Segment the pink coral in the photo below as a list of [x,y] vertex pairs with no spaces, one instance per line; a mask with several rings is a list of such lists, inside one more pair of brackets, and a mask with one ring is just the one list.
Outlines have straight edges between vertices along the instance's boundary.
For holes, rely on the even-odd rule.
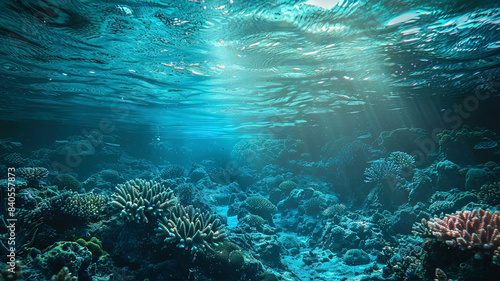
[[447,215],[442,219],[434,218],[427,222],[429,228],[433,236],[445,242],[449,245],[455,245],[463,249],[476,250],[480,251],[482,250],[497,249],[500,245],[500,234],[498,228],[500,224],[500,212],[493,213],[480,209],[476,209],[472,211],[458,211],[453,215]]

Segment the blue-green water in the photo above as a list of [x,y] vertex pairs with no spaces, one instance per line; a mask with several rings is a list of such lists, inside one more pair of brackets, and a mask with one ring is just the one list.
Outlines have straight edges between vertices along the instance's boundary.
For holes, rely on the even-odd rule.
[[[16,254],[23,267],[25,280],[49,280],[65,266],[80,280],[366,280],[498,280],[500,240],[498,233],[500,170],[500,4],[493,0],[375,0],[244,1],[240,0],[111,0],[0,0],[0,180],[3,223],[8,226],[9,183],[16,183]],[[176,237],[171,225],[183,229],[176,217],[183,217],[202,233],[193,245],[176,239],[177,246],[164,237]],[[436,219],[457,213],[470,222],[446,222],[446,229],[468,224],[466,233],[437,231]],[[223,246],[217,246],[217,232],[208,234],[216,215],[226,233]],[[10,249],[1,247],[0,267],[8,266]],[[0,243],[8,244],[10,229],[1,224]],[[205,219],[181,213],[192,204]],[[166,191],[171,189],[178,201],[171,208],[167,201]],[[130,181],[138,178],[159,183],[158,188]],[[102,249],[90,243],[93,236],[102,241]],[[215,254],[200,249],[214,246]],[[95,207],[100,215],[88,214]],[[24,280],[8,279],[5,271],[0,280]]]
[[[34,119],[95,126],[104,118],[114,119],[128,129],[155,131],[157,126],[168,135],[182,137],[227,137],[273,133],[275,127],[296,128],[322,126],[321,121],[333,124],[342,123],[348,117],[352,126],[358,125],[355,119],[366,120],[366,115],[359,112],[395,110],[394,117],[408,118],[405,125],[418,121],[422,116],[406,116],[405,106],[432,98],[459,97],[470,94],[478,87],[483,91],[498,79],[500,10],[496,1],[433,1],[429,4],[418,1],[338,1],[330,10],[299,1],[166,1],[37,1],[1,1],[1,39],[2,119],[17,121]],[[427,108],[432,115],[443,108]]]

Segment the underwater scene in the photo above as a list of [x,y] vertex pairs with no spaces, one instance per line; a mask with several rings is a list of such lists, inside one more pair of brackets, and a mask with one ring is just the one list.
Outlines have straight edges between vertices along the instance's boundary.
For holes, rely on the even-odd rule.
[[419,280],[442,281],[499,281],[500,273],[500,1],[494,0],[123,0],[0,0],[0,281],[26,280],[85,281],[328,281]]

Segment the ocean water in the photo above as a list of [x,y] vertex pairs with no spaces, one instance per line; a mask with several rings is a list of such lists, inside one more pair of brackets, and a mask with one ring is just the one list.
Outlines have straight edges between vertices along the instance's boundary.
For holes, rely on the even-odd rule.
[[33,0],[1,0],[0,5],[0,125],[1,251],[0,268],[5,268],[1,280],[159,280],[499,280],[500,264],[500,145],[500,5],[498,1],[334,0],[283,1],[201,0],[148,1]]

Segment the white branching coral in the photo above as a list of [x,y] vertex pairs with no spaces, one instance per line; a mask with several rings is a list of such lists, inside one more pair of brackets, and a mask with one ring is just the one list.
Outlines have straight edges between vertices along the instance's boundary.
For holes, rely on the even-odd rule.
[[162,184],[152,181],[148,181],[141,179],[135,179],[116,186],[116,193],[112,194],[114,199],[113,204],[121,209],[120,215],[124,217],[129,221],[149,223],[149,217],[161,217],[167,213],[170,207],[175,206],[177,199],[169,188],[165,188]]
[[183,206],[179,204],[172,208],[170,214],[159,221],[159,227],[156,229],[158,237],[165,237],[163,242],[177,243],[177,247],[189,250],[193,253],[202,250],[208,249],[213,251],[212,247],[220,244],[226,237],[225,231],[220,222],[215,215],[208,213],[199,211],[191,206]]

